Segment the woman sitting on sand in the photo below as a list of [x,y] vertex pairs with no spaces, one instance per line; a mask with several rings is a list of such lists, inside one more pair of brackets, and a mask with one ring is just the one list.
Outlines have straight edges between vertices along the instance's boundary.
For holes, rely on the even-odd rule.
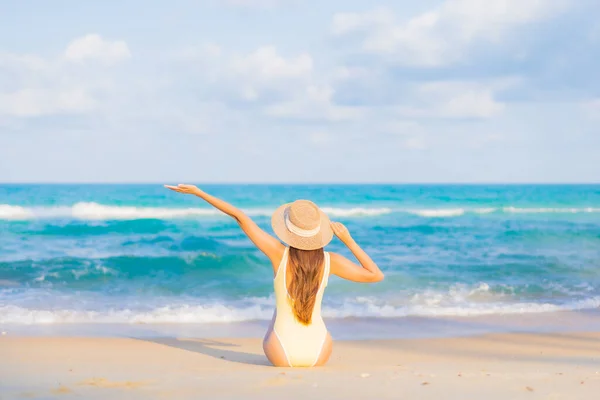
[[[179,193],[196,195],[224,213],[234,218],[248,237],[270,260],[273,266],[276,309],[270,326],[264,339],[263,348],[266,356],[273,365],[280,367],[308,367],[324,365],[329,359],[332,349],[332,339],[326,328],[321,315],[321,303],[330,273],[354,282],[379,282],[385,276],[371,259],[355,242],[344,225],[330,221],[326,214],[310,201],[300,200],[280,206],[272,215],[272,227],[278,238],[289,246],[285,246],[275,238],[264,231],[249,217],[240,210],[226,202],[204,192],[194,185],[165,186]],[[323,248],[331,241],[334,233],[351,251],[360,263],[361,267],[341,255],[325,252]]]

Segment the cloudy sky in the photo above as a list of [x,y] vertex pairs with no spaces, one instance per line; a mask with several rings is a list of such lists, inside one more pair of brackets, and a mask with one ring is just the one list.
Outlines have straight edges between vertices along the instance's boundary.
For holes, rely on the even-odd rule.
[[600,182],[600,3],[596,0],[434,0],[384,2],[272,0],[70,1],[0,0],[0,182],[549,182]]

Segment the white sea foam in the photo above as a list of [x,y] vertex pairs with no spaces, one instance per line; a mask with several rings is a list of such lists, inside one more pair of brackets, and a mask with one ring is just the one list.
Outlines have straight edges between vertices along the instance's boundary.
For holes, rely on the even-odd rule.
[[204,216],[219,215],[218,211],[214,209],[207,209],[193,208],[179,209],[144,207],[120,206],[107,206],[95,203],[76,203],[71,210],[72,216],[79,219],[90,220],[105,220],[109,219],[116,220],[149,219],[168,219],[195,216]]
[[[0,323],[27,324],[83,323],[224,323],[271,319],[273,311],[273,300],[269,298],[256,298],[242,306],[229,304],[214,303],[206,304],[183,304],[159,306],[149,310],[124,309],[90,310],[79,310],[54,307],[50,309],[42,308],[31,308],[12,305],[0,306]],[[472,301],[461,301],[449,304],[445,302],[446,295],[438,293],[436,297],[431,294],[411,298],[408,304],[399,305],[389,301],[383,301],[377,297],[362,297],[348,298],[339,306],[323,305],[323,315],[327,318],[373,317],[387,318],[415,316],[440,317],[459,316],[465,317],[474,316],[539,313],[593,309],[600,307],[600,296],[576,300],[562,304],[528,302]],[[473,300],[490,289],[483,283],[477,288],[458,294]]]
[[323,207],[322,210],[327,214],[331,216],[341,217],[360,216],[376,216],[381,215],[388,214],[393,212],[393,210],[386,208],[350,208],[346,209],[340,208],[333,208]]
[[451,217],[460,216],[464,214],[465,210],[461,208],[455,208],[451,209],[428,209],[412,210],[408,210],[409,213],[414,214],[425,217]]
[[[70,206],[40,207],[26,207],[4,204],[0,204],[0,220],[19,220],[63,218],[85,220],[120,220],[193,218],[222,216],[223,214],[216,209],[208,208],[177,208],[155,207],[117,206],[99,204],[92,202],[80,202]],[[509,206],[501,208],[451,208],[395,209],[384,207],[371,208],[365,207],[323,207],[324,211],[332,217],[374,217],[394,213],[407,213],[427,218],[446,218],[457,217],[469,214],[477,214],[482,215],[500,212],[508,214],[575,213],[600,213],[600,208],[591,207],[571,208],[522,208]],[[263,208],[251,208],[243,211],[252,216],[270,216],[275,209]]]
[[32,309],[12,305],[0,306],[0,323],[31,324],[78,323],[222,323],[255,320],[268,320],[272,315],[272,309],[258,304],[245,307],[237,308],[220,304],[210,305],[182,305],[158,307],[148,311],[144,311],[128,309],[113,309],[101,311],[93,310],[58,309]]
[[522,208],[509,206],[511,207],[496,208],[492,207],[484,208],[451,208],[429,209],[417,209],[407,210],[407,212],[424,217],[455,217],[473,213],[476,214],[489,214],[497,212],[502,212],[508,214],[531,214],[558,213],[568,213],[572,214],[577,213],[600,213],[600,208],[589,207],[573,208]]
[[33,213],[27,209],[23,207],[4,204],[0,204],[0,219],[11,220],[24,220],[29,219],[34,217]]
[[600,212],[600,208],[589,207],[581,208],[526,208],[510,207],[506,207],[502,210],[507,213],[593,213]]
[[495,212],[499,209],[496,208],[477,208],[473,210],[476,214],[487,214]]
[[[147,219],[171,219],[195,217],[222,216],[221,212],[212,208],[175,208],[153,207],[117,206],[104,205],[92,202],[79,202],[70,207],[66,206],[52,207],[41,207],[27,208],[9,205],[0,205],[0,219],[20,220],[38,218],[70,218],[84,220],[124,220]],[[333,208],[323,207],[325,212],[334,217],[376,216],[393,212],[388,208]],[[244,210],[249,216],[270,216],[275,209],[255,208]]]

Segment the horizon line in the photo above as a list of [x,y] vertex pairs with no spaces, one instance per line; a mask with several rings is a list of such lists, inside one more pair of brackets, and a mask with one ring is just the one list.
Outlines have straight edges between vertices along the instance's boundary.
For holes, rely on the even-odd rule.
[[[520,182],[500,181],[496,182],[492,181],[470,182],[437,182],[433,181],[413,182],[392,182],[388,181],[374,182],[363,182],[359,181],[353,182],[328,181],[322,182],[286,182],[282,181],[266,182],[254,181],[248,182],[226,181],[203,182],[199,181],[186,181],[196,185],[299,185],[316,185],[320,186],[327,185],[424,185],[523,185],[600,185],[600,181],[596,182],[562,182],[558,181],[554,182]],[[51,181],[47,182],[25,181],[20,181],[8,182],[0,181],[0,185],[161,185],[161,186],[169,183],[153,181],[103,181],[93,182],[71,181]]]

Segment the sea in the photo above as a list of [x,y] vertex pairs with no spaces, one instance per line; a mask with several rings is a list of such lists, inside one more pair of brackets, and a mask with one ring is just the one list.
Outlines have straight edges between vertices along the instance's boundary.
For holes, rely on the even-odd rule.
[[[325,320],[339,323],[377,319],[395,327],[416,320],[458,318],[464,320],[498,316],[548,315],[573,311],[590,312],[600,309],[600,185],[338,185],[237,184],[233,185],[199,185],[202,189],[243,209],[264,229],[271,233],[270,216],[278,205],[298,199],[309,199],[317,203],[332,219],[344,223],[354,237],[386,274],[385,280],[375,284],[358,284],[331,276],[324,299],[323,312]],[[233,327],[245,322],[263,327],[272,317],[274,305],[272,269],[269,260],[252,245],[234,221],[195,197],[169,191],[160,184],[0,184],[0,327],[54,327],[74,324],[98,327],[106,324]],[[326,249],[353,257],[341,242],[335,239]]]

